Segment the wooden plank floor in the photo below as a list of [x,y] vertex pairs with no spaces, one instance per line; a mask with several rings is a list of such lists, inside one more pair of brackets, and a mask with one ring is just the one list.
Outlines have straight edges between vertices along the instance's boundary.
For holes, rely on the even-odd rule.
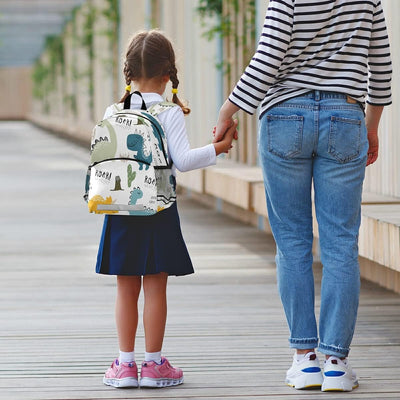
[[[320,397],[326,399],[400,399],[400,296],[363,281],[358,323],[350,359],[360,378],[360,388],[349,394],[329,394],[316,391],[296,391],[284,385],[284,375],[291,362],[292,351],[287,347],[287,329],[276,287],[273,239],[265,234],[186,199],[179,201],[183,230],[197,272],[192,276],[169,279],[169,312],[164,351],[174,365],[181,366],[185,373],[185,383],[181,387],[156,390],[132,389],[120,390],[102,385],[102,375],[118,351],[113,314],[115,291],[114,277],[97,276],[93,271],[101,225],[101,217],[89,215],[81,198],[88,154],[86,150],[44,132],[24,122],[1,122],[0,127],[0,180],[1,184],[0,237],[0,399],[8,400],[91,399],[236,399],[307,399]],[[142,359],[144,349],[143,330],[140,326],[136,351],[138,360]],[[318,295],[320,268],[316,265]]]

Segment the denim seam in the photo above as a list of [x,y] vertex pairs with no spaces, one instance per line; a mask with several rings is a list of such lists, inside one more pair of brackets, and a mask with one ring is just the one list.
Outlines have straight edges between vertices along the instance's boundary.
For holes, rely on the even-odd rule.
[[286,104],[286,103],[283,105],[278,105],[273,107],[273,109],[278,108],[298,108],[311,110],[314,109],[314,105],[310,105],[294,104]]
[[318,348],[319,349],[321,350],[332,351],[344,356],[347,356],[350,350],[349,348],[339,347],[341,346],[329,345],[325,344],[321,342],[320,341]]
[[316,338],[289,338],[289,342],[292,344],[318,344],[318,338],[314,337]]
[[279,105],[274,106],[270,109],[283,108],[296,108],[312,110],[316,106],[318,106],[320,110],[328,111],[331,110],[338,110],[359,111],[363,113],[362,109],[357,105],[346,105],[342,104],[334,105],[330,104],[329,106],[327,105],[320,104],[319,102],[316,102],[315,105],[311,105],[292,103],[286,103]]
[[317,152],[319,137],[319,117],[320,119],[319,107],[315,107],[317,108],[314,108],[314,140],[313,151],[315,155]]
[[330,106],[322,105],[321,103],[320,108],[322,110],[343,110],[358,111],[362,112],[362,109],[357,105],[328,105]]

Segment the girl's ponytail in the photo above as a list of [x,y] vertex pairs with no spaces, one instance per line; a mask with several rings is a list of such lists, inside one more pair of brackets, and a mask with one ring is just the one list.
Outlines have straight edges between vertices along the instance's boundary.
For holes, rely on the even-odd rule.
[[130,76],[131,76],[128,64],[125,60],[124,69],[125,81],[126,83],[125,92],[123,96],[119,101],[119,103],[123,103],[125,100],[129,95],[131,91],[131,80]]
[[189,114],[191,110],[181,102],[177,95],[178,91],[179,79],[178,81],[177,74],[177,70],[175,66],[176,65],[173,65],[170,71],[170,79],[172,83],[172,94],[173,92],[172,102],[180,106],[184,114],[187,115]]

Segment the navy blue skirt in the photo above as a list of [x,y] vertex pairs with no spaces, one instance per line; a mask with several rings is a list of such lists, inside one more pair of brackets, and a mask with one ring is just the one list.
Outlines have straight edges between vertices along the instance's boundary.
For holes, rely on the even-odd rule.
[[97,257],[96,272],[101,274],[118,275],[127,275],[140,276],[165,272],[171,275],[186,275],[195,272],[182,235],[176,203],[168,208],[152,216],[106,215],[104,221],[103,229]]

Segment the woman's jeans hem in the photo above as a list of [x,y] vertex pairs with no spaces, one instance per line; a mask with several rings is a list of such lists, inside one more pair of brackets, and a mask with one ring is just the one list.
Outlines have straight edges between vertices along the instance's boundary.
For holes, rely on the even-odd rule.
[[312,349],[316,349],[320,352],[326,355],[340,357],[340,358],[348,356],[350,349],[348,348],[343,348],[339,346],[329,345],[322,343],[318,343],[318,338],[301,339],[297,339],[289,338],[289,347],[292,348],[301,350]]
[[350,349],[348,348],[342,348],[337,346],[329,345],[325,345],[324,343],[320,343],[318,347],[318,351],[326,355],[339,357],[340,358],[347,357],[349,353]]
[[318,338],[307,338],[301,339],[289,338],[289,343],[290,348],[301,349],[303,350],[308,349],[315,349],[318,345]]

